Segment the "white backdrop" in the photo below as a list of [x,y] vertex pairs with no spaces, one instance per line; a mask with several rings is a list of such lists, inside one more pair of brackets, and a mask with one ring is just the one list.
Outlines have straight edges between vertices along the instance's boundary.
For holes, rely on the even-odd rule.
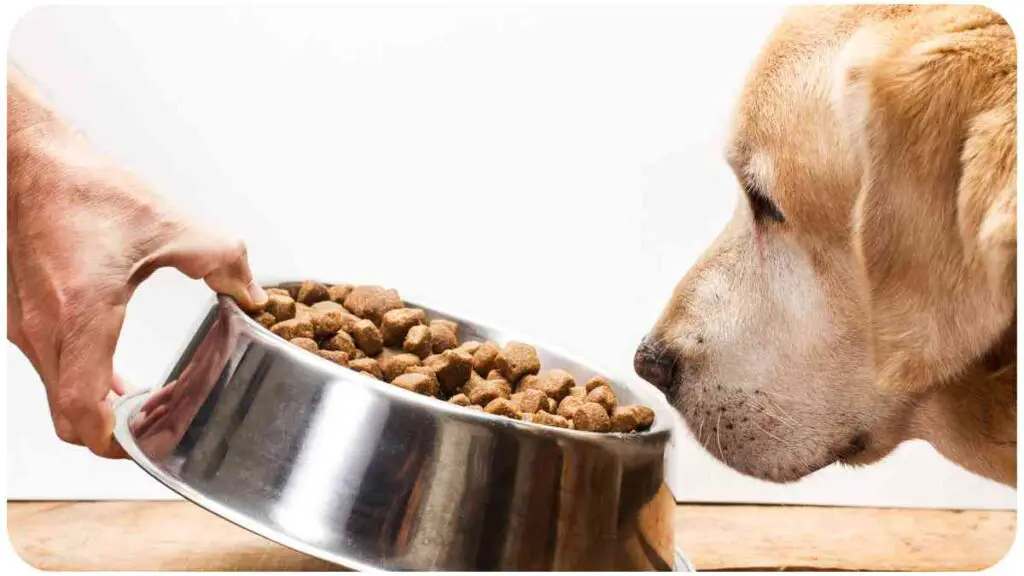
[[[769,7],[388,8],[351,6],[307,8],[46,8],[30,12],[13,31],[9,57],[39,82],[56,106],[108,153],[139,172],[186,211],[247,238],[256,274],[362,280],[398,287],[421,301],[529,334],[623,373],[630,373],[633,349],[654,320],[673,285],[724,224],[735,201],[735,184],[721,156],[725,124],[745,71],[782,10]],[[883,463],[864,470],[827,469],[795,485],[777,486],[743,477],[714,462],[680,430],[669,477],[679,499],[959,507],[1014,507],[1015,492],[960,471],[923,444],[906,445]],[[101,498],[170,496],[130,462],[105,462],[55,440],[41,385],[20,353],[8,344],[7,366],[8,498]],[[114,364],[139,388],[159,382],[207,303],[204,288],[164,270],[143,286],[131,304]]]

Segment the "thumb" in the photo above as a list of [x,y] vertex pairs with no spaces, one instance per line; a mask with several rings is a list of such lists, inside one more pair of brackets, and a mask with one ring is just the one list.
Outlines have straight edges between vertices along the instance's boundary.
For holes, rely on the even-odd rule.
[[240,240],[227,238],[195,226],[187,226],[181,232],[142,262],[133,277],[133,286],[157,269],[170,266],[195,279],[203,279],[209,287],[218,293],[232,296],[244,310],[259,310],[266,304],[267,296],[263,289],[255,282],[248,262],[246,245]]

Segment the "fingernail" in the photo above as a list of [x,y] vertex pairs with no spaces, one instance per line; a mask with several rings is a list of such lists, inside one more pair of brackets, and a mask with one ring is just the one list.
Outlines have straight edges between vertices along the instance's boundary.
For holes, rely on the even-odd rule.
[[247,292],[253,303],[257,306],[262,306],[266,304],[268,297],[266,293],[260,285],[254,281],[247,286]]

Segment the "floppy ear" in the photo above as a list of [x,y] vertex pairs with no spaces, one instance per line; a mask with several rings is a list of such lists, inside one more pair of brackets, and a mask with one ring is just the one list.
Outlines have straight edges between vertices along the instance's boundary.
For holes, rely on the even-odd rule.
[[853,238],[867,288],[872,350],[879,384],[890,389],[920,390],[952,379],[991,348],[1016,316],[1016,52],[1011,30],[1002,18],[985,8],[939,8],[910,19],[869,29],[855,35],[844,50],[841,105],[864,172],[854,214]]

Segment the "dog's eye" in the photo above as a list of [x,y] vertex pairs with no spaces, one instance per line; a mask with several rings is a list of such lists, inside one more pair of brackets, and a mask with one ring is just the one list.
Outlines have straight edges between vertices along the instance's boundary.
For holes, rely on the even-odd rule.
[[768,222],[785,223],[785,218],[777,206],[755,186],[748,183],[745,186],[745,192],[756,222]]

